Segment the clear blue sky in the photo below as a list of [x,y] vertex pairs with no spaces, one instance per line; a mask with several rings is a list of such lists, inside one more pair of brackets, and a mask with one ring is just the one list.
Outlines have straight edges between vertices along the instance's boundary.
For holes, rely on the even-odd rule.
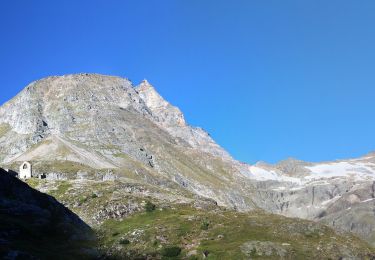
[[0,103],[7,101],[31,81],[47,76],[83,72],[92,72],[129,77],[135,84],[146,77],[167,100],[181,108],[190,123],[204,128],[237,159],[252,163],[259,160],[273,162],[290,157],[311,161],[317,161],[359,156],[375,149],[375,1],[317,0],[312,1],[246,0],[190,0],[78,1],[41,1],[13,0],[0,2],[0,91]]

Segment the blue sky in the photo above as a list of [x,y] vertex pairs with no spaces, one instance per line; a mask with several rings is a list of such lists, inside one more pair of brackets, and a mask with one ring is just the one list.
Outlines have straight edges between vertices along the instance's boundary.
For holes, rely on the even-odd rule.
[[243,0],[230,1],[210,0],[181,0],[87,1],[15,0],[0,2],[0,103],[4,103],[16,94],[31,81],[50,75],[60,75],[69,73],[92,72],[129,77],[135,84],[146,77],[167,100],[181,108],[190,124],[204,128],[237,159],[252,163],[259,160],[274,162],[290,157],[311,161],[320,161],[359,156],[375,150],[375,122],[373,118],[375,107],[375,1],[335,1],[319,0],[315,1]]

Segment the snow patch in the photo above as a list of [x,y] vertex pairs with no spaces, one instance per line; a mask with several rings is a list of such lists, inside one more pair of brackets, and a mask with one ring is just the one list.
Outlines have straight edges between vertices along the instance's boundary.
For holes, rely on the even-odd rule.
[[279,181],[286,182],[301,183],[300,179],[283,175],[279,174],[275,171],[271,170],[267,170],[256,166],[249,166],[249,173],[247,173],[247,176],[252,179],[264,181],[269,180]]
[[305,166],[306,169],[310,170],[311,175],[305,177],[305,179],[310,180],[318,179],[322,178],[343,177],[351,177],[357,179],[371,178],[375,178],[375,164],[371,163],[365,163],[343,162],[335,162],[333,163],[319,164],[312,166]]

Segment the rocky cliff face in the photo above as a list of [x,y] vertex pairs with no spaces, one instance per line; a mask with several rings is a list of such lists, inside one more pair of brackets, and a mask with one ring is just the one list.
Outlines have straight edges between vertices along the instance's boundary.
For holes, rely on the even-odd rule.
[[144,80],[139,86],[133,86],[129,80],[123,78],[93,74],[78,74],[58,77],[50,77],[32,83],[14,98],[0,108],[0,163],[8,167],[16,167],[23,161],[32,161],[36,173],[46,173],[47,179],[104,180],[119,180],[157,186],[162,189],[180,191],[215,200],[218,205],[245,211],[260,208],[274,213],[320,221],[335,227],[354,232],[375,245],[374,198],[375,164],[375,155],[370,155],[357,159],[317,164],[312,164],[290,159],[275,165],[260,163],[253,165],[244,164],[235,160],[210,137],[204,130],[188,125],[181,111],[162,98],[151,84]]
[[264,171],[269,174],[268,180],[264,180],[256,184],[256,194],[253,195],[257,205],[268,211],[286,216],[304,218],[325,223],[333,227],[355,233],[375,245],[375,198],[374,194],[375,176],[374,155],[368,155],[361,158],[331,162],[313,164],[292,160],[285,161],[278,165],[259,165],[254,167],[252,171]]
[[153,116],[154,121],[171,135],[179,140],[180,139],[188,143],[191,147],[225,159],[231,159],[230,155],[218,145],[215,142],[204,129],[189,126],[185,121],[183,114],[178,108],[173,106],[162,98],[150,84],[145,80],[138,86],[136,88],[140,96],[145,102],[147,106],[150,110]]

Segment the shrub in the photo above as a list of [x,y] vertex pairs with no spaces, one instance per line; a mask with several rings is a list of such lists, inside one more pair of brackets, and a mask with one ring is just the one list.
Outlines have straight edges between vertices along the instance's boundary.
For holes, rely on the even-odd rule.
[[162,250],[162,255],[166,257],[177,257],[181,252],[181,248],[179,247],[174,246],[172,247],[167,247]]
[[149,201],[147,201],[145,205],[145,208],[146,212],[151,212],[155,210],[156,209],[156,205],[152,203]]
[[127,245],[131,243],[130,242],[128,239],[122,238],[119,242],[119,244],[123,245]]
[[208,230],[210,224],[208,220],[204,220],[201,225],[201,229],[204,230]]
[[82,197],[79,201],[78,205],[80,206],[88,201],[88,197]]
[[254,247],[250,252],[250,256],[255,257],[257,254],[256,248]]

